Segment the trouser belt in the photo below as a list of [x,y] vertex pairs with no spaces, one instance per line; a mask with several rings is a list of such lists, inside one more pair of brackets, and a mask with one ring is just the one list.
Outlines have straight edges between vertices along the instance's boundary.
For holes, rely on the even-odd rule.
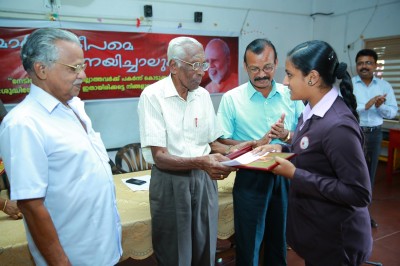
[[372,132],[376,130],[380,130],[381,128],[380,124],[379,126],[369,127],[363,126],[361,127],[363,132],[368,132],[366,133],[371,132]]

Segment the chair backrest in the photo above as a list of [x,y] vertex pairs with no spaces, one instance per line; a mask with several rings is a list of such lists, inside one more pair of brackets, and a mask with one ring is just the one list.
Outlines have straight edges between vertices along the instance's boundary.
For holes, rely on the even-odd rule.
[[115,159],[115,163],[117,168],[122,172],[133,172],[138,171],[147,170],[151,169],[151,164],[146,162],[143,157],[140,143],[133,143],[124,146],[117,151]]
[[119,174],[126,173],[124,172],[119,169],[118,169],[113,160],[112,161],[110,157],[109,163],[113,175],[118,174]]

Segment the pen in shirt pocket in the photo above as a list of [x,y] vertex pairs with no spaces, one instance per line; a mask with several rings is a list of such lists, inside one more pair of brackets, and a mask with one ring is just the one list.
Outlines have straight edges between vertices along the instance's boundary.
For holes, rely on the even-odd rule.
[[195,121],[195,127],[198,127],[198,118],[196,116]]

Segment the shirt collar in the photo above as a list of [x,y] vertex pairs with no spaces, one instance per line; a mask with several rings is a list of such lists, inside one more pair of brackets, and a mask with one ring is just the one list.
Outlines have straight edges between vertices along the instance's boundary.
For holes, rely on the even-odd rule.
[[[257,91],[254,87],[250,81],[249,81],[247,85],[247,95],[248,99],[250,99],[256,94],[261,94],[261,92]],[[272,80],[272,89],[268,96],[268,98],[272,97],[277,92],[276,84],[275,80]]]
[[30,89],[29,95],[34,99],[41,105],[50,113],[54,112],[53,111],[61,102],[47,92],[32,83]]
[[179,96],[179,95],[172,81],[171,74],[166,78],[165,83],[166,81],[165,88],[165,98],[177,96]]
[[[356,77],[355,75],[355,82],[358,83],[364,83],[358,74]],[[373,76],[372,82],[376,83],[378,79],[376,76]]]
[[336,99],[339,94],[338,88],[337,87],[333,87],[328,93],[324,95],[320,101],[311,109],[310,105],[308,103],[303,112],[304,122],[308,119],[313,115],[320,116],[318,117],[323,117],[330,108]]
[[[165,94],[165,98],[172,97],[180,97],[176,89],[171,77],[171,73],[169,76],[164,79],[166,79]],[[197,97],[199,94],[199,89],[197,89],[193,91],[189,91],[188,94],[187,101],[189,101],[195,97]]]

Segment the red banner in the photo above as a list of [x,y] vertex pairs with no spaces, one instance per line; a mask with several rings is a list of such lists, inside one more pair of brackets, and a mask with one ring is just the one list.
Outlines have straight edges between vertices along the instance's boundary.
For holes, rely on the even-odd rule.
[[[117,32],[70,29],[79,37],[84,52],[85,62],[88,66],[85,71],[87,76],[82,85],[79,97],[83,99],[101,99],[116,98],[139,97],[145,87],[169,75],[166,53],[169,41],[180,35],[168,34]],[[0,97],[4,103],[16,103],[21,101],[29,91],[31,81],[23,68],[20,58],[20,50],[26,38],[35,29],[19,28],[0,28],[0,66]],[[230,71],[237,76],[238,56],[238,37],[218,37],[228,44],[231,56]],[[206,47],[207,43],[216,36],[197,36],[192,36]],[[210,80],[207,71],[200,86],[204,87]]]

